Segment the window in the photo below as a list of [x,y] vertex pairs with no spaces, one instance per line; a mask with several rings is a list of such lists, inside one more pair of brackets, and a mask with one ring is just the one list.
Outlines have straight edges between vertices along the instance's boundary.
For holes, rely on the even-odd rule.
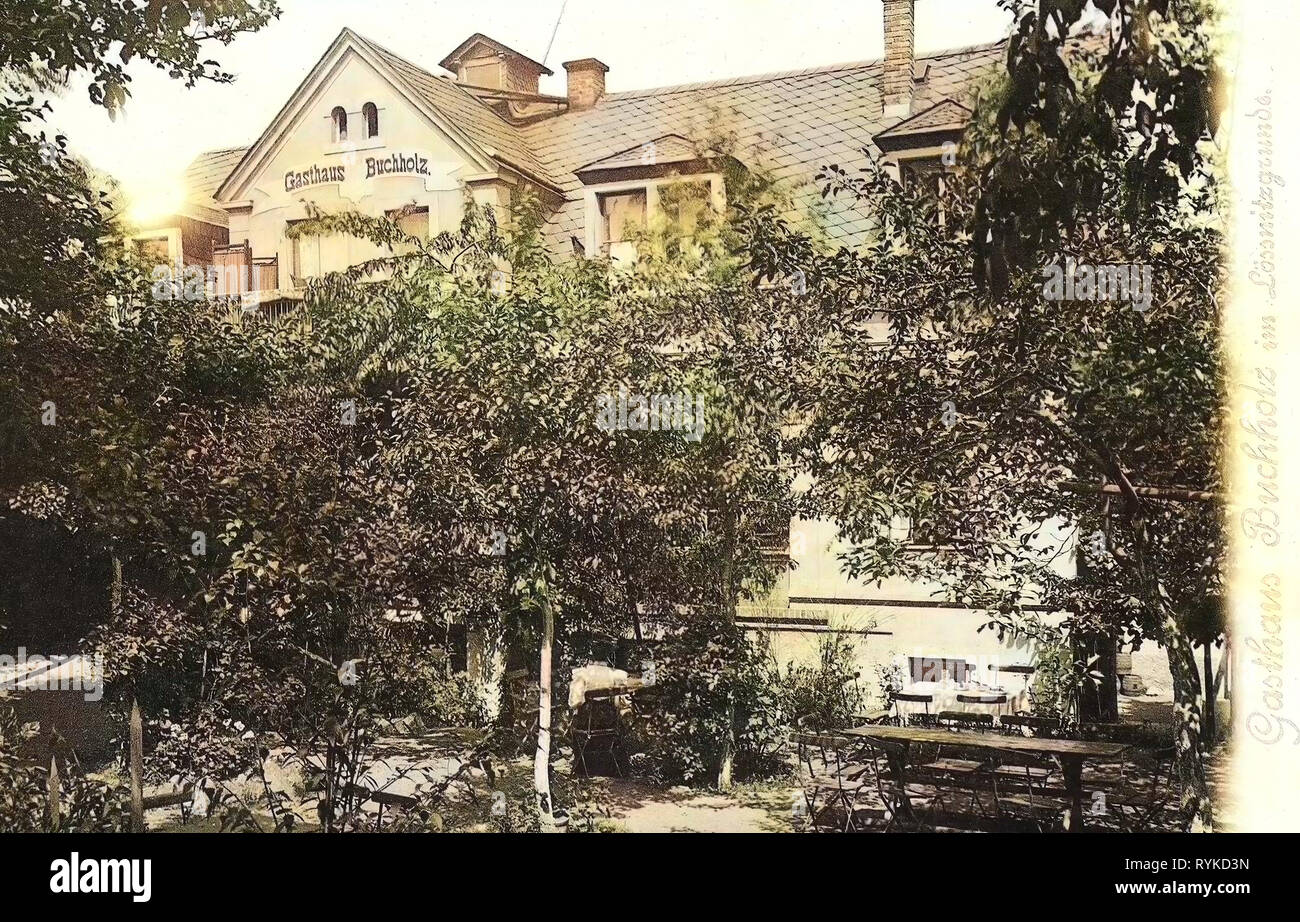
[[371,102],[367,102],[362,109],[362,113],[364,122],[365,138],[376,138],[379,134],[379,116],[377,106]]
[[879,532],[882,538],[902,545],[906,549],[925,550],[940,549],[951,544],[953,537],[941,531],[934,520],[928,517],[914,518],[900,515],[893,517],[888,527],[882,527]]
[[464,69],[464,82],[470,86],[493,89],[501,89],[501,66],[499,62],[466,65]]
[[388,218],[398,224],[404,234],[422,239],[427,239],[430,232],[430,209],[426,206],[407,206],[407,207],[386,212]]
[[942,164],[938,158],[923,157],[904,160],[900,162],[900,171],[903,184],[909,188],[926,187],[933,194],[937,195],[942,194],[944,169]]
[[925,656],[921,657],[909,657],[909,674],[912,682],[952,682],[963,683],[969,680],[970,673],[974,671],[974,667],[968,666],[964,659]]
[[332,131],[333,141],[337,143],[348,140],[348,118],[347,113],[342,106],[337,106],[331,111]]
[[951,538],[940,532],[934,520],[929,518],[909,520],[909,529],[906,543],[914,547],[938,547],[948,544]]
[[[301,236],[290,239],[290,262],[289,271],[292,285],[298,288],[303,280],[320,275],[321,268],[320,238],[313,236]],[[287,221],[287,226],[302,224],[303,220]]]
[[945,195],[947,188],[945,176],[946,170],[938,157],[920,157],[899,161],[900,177],[905,188],[915,191],[921,191],[934,200],[937,208],[937,216],[940,227],[946,227],[946,214]]
[[605,193],[598,196],[598,204],[600,215],[601,244],[607,253],[611,246],[629,242],[633,234],[634,228],[645,227],[647,195],[644,188],[614,193]]
[[698,227],[709,220],[714,215],[711,196],[711,187],[707,182],[691,181],[681,181],[660,186],[658,190],[660,209],[676,230],[688,237],[694,234]]
[[151,264],[161,264],[170,262],[170,247],[169,238],[165,236],[160,237],[140,238],[134,239],[134,247],[143,260]]

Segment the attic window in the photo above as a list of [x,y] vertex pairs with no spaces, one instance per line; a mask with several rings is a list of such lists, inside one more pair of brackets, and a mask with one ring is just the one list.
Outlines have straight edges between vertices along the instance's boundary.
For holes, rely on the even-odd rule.
[[635,227],[646,227],[647,195],[645,189],[635,189],[621,192],[602,193],[597,197],[600,219],[601,246],[607,252],[611,245],[629,242]]
[[379,119],[377,106],[371,102],[367,102],[362,109],[364,124],[365,138],[376,138],[379,134]]
[[684,180],[665,184],[658,188],[659,209],[681,235],[688,237],[696,233],[701,224],[708,222],[713,214],[713,207],[711,187],[707,181]]
[[468,85],[482,88],[495,89],[501,89],[501,75],[502,67],[499,61],[483,61],[478,63],[466,64],[463,70],[463,82]]
[[332,138],[335,143],[346,141],[348,138],[348,119],[346,110],[340,106],[335,106],[331,113],[332,129]]
[[904,185],[910,188],[921,187],[926,188],[937,197],[943,193],[945,184],[944,177],[946,170],[939,157],[918,157],[900,160],[900,174]]

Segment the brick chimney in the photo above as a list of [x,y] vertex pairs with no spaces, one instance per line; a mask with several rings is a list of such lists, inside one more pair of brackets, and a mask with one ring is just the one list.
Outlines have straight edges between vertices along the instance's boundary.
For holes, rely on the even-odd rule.
[[582,110],[592,108],[605,94],[605,75],[609,69],[604,63],[594,58],[585,58],[562,63],[567,75],[567,94],[570,110]]
[[904,118],[911,114],[915,49],[915,0],[883,0],[885,53],[883,69],[882,91],[885,116]]

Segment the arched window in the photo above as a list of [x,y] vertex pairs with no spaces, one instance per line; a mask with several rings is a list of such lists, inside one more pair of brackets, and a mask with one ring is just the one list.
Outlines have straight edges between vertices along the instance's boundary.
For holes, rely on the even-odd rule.
[[336,106],[331,113],[331,117],[333,128],[333,140],[336,142],[346,141],[348,138],[348,121],[347,114],[344,108],[340,106]]
[[365,138],[374,138],[378,136],[379,132],[379,122],[378,109],[374,103],[368,102],[362,108],[365,130]]

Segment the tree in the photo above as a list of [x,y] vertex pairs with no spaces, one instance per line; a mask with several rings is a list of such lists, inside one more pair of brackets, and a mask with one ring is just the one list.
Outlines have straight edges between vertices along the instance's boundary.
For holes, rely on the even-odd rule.
[[[1041,218],[1042,185],[1057,186],[1043,166],[1065,155],[1053,134],[1027,128],[1008,139],[995,114],[1018,91],[1004,83],[989,88],[963,143],[966,170],[950,178],[940,202],[920,189],[901,188],[879,170],[855,177],[834,166],[825,173],[829,191],[869,198],[880,214],[881,237],[862,253],[818,259],[797,239],[777,244],[763,271],[777,278],[801,267],[822,311],[822,345],[808,371],[802,459],[815,479],[806,499],[809,512],[837,520],[855,547],[845,562],[851,575],[874,579],[898,573],[937,580],[956,601],[992,612],[991,629],[1039,630],[1024,610],[1031,602],[1067,612],[1069,633],[1146,636],[1158,640],[1168,652],[1176,699],[1178,763],[1184,820],[1210,816],[1198,743],[1201,727],[1197,671],[1183,618],[1189,600],[1217,589],[1224,557],[1217,502],[1175,503],[1165,497],[1189,490],[1217,497],[1223,359],[1217,332],[1222,265],[1212,149],[1198,145],[1191,172],[1156,196],[1134,179],[1125,158],[1080,134],[1068,155],[1088,164],[1101,185],[1101,197],[1077,199],[1070,215],[1024,247],[996,285],[967,269],[972,236],[986,241],[1000,177],[992,174],[1012,162],[1025,165],[1015,198],[996,198],[996,212],[1008,227]],[[1110,50],[1081,47],[1074,52],[1070,104],[1053,116],[1062,124],[1094,116],[1098,97],[1108,92]],[[930,534],[934,550],[919,555],[883,535],[902,516]],[[1170,27],[1160,41],[1200,53],[1184,65],[1206,70],[1209,44]],[[1056,564],[1064,540],[1087,556],[1086,578],[1070,581]],[[1123,265],[1127,295],[1096,298],[1098,274]],[[1055,280],[1092,278],[1066,293]],[[1080,482],[1099,486],[1095,493],[1071,489]]]
[[[1005,291],[1011,272],[1035,268],[1043,252],[1053,252],[1059,235],[1099,208],[1112,185],[1109,173],[1118,165],[1124,175],[1130,217],[1154,203],[1177,197],[1181,185],[1201,170],[1197,146],[1217,133],[1223,104],[1223,75],[1211,48],[1214,7],[1209,0],[998,0],[1017,20],[1008,43],[1005,85],[995,114],[998,133],[1009,141],[1035,136],[1046,143],[1031,145],[1007,143],[990,152],[979,166],[981,183],[970,228],[975,280],[998,294]],[[1089,48],[1091,73],[1082,85],[1066,61],[1072,48]],[[1081,38],[1079,28],[1100,17],[1104,34]]]
[[201,79],[225,83],[235,79],[213,60],[201,58],[205,42],[232,43],[240,34],[258,31],[281,14],[275,0],[152,0],[142,3],[122,3],[115,0],[74,0],[57,4],[36,0],[5,0],[0,6],[0,71],[30,79],[64,81],[75,72],[89,76],[87,92],[92,102],[115,113],[129,96],[130,77],[125,68],[135,59],[162,69],[191,88]]
[[[111,554],[115,578],[108,606],[90,605],[85,631],[102,616],[121,618],[123,599],[146,587],[143,609],[159,617],[135,638],[133,665],[175,652],[189,636],[174,616],[196,587],[179,551],[178,525],[197,518],[169,490],[180,437],[205,412],[210,433],[269,385],[268,350],[231,328],[223,310],[197,313],[179,303],[152,303],[138,268],[123,251],[113,184],[68,156],[65,137],[51,137],[41,124],[51,105],[36,98],[57,93],[77,74],[87,75],[90,100],[115,114],[129,97],[127,65],[141,59],[191,86],[200,79],[231,81],[214,61],[200,58],[207,42],[231,43],[240,33],[258,30],[280,13],[274,2],[174,2],[122,3],[99,0],[39,4],[20,0],[0,5],[0,229],[8,243],[0,263],[0,487],[10,528],[31,535],[36,527],[52,527],[91,553]],[[140,567],[123,592],[120,576],[125,555]],[[90,582],[97,580],[96,566],[85,567]]]
[[[538,247],[536,213],[523,202],[503,235],[491,215],[470,207],[460,232],[425,241],[403,238],[391,222],[354,215],[320,215],[294,232],[351,234],[389,248],[394,254],[323,279],[308,295],[313,327],[330,362],[356,352],[363,386],[383,394],[393,425],[383,438],[383,462],[402,483],[409,516],[434,532],[501,533],[504,552],[472,579],[509,617],[524,616],[518,632],[540,657],[541,716],[534,776],[539,805],[549,815],[550,704],[553,693],[553,643],[566,622],[640,635],[644,623],[671,625],[681,612],[704,610],[731,623],[740,596],[763,591],[772,574],[758,535],[788,520],[791,468],[782,462],[780,426],[791,358],[781,333],[794,329],[798,304],[760,290],[723,244],[725,228],[700,229],[691,244],[659,227],[644,242],[644,258],[628,271],[613,271],[605,260],[553,264]],[[778,317],[771,305],[790,307]]]
[[75,73],[87,75],[89,99],[113,115],[125,105],[129,92],[128,63],[141,60],[192,86],[201,79],[225,83],[235,79],[213,60],[201,58],[206,43],[230,44],[239,34],[258,30],[280,14],[274,0],[150,0],[145,4],[95,0],[58,3],[35,0],[5,0],[0,5],[0,235],[8,242],[0,261],[0,299],[32,305],[47,315],[57,310],[75,312],[114,292],[104,270],[112,264],[117,231],[113,184],[96,177],[88,167],[68,156],[66,138],[46,132],[42,124],[51,102],[36,100],[62,88]]

